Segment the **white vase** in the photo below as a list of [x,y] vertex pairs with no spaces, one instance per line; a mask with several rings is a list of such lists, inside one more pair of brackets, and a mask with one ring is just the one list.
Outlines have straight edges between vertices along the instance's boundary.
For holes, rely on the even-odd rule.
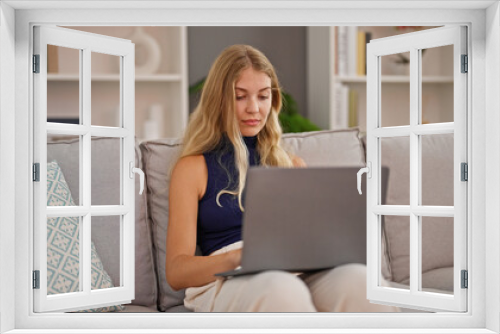
[[161,104],[154,104],[150,106],[149,111],[148,118],[144,121],[143,128],[143,139],[147,140],[161,138],[163,134],[164,112]]
[[160,47],[156,40],[151,36],[149,34],[145,33],[142,27],[136,27],[133,34],[130,37],[131,41],[135,44],[135,70],[136,74],[152,74],[158,71],[160,65],[161,59],[161,52]]

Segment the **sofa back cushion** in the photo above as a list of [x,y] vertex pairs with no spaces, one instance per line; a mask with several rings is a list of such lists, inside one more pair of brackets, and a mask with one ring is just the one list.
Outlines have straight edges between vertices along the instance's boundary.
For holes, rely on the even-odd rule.
[[283,135],[283,145],[286,149],[300,157],[304,160],[309,167],[329,166],[340,167],[365,166],[364,150],[358,137],[359,133],[357,129],[351,130],[333,130],[297,133],[288,133]]
[[[434,205],[453,206],[453,134],[445,134],[441,135],[422,136],[422,197],[424,205]],[[453,218],[447,218],[425,217],[422,233],[422,273],[428,273],[437,269],[453,267]],[[389,167],[390,171],[386,201],[387,205],[409,204],[409,177],[409,138],[401,137],[395,138],[384,138],[381,147],[382,164]],[[410,269],[410,232],[409,217],[395,216],[385,216],[385,226],[391,270],[395,282],[408,283]],[[446,286],[452,286],[452,282],[441,282],[434,284],[435,280],[429,278],[428,288],[436,288],[441,289]]]
[[[160,310],[165,311],[174,306],[183,304],[184,290],[173,291],[167,283],[165,275],[166,243],[166,237],[168,222],[168,191],[170,182],[169,173],[181,150],[181,139],[163,139],[144,142],[140,145],[142,153],[144,170],[147,179],[148,215],[153,232],[158,279],[160,289],[158,301]],[[304,160],[308,166],[364,166],[364,152],[358,136],[358,130],[345,130],[341,131],[323,131],[283,135],[283,146]]]
[[140,145],[147,187],[146,189],[148,201],[148,221],[151,227],[153,235],[153,243],[158,285],[159,286],[158,307],[159,311],[165,311],[169,308],[183,304],[184,294],[184,290],[174,291],[169,285],[166,280],[165,268],[166,254],[166,237],[168,222],[169,200],[170,171],[180,152],[181,148],[181,140],[168,138],[143,142]]
[[[135,226],[135,298],[131,304],[156,307],[157,285],[152,249],[152,238],[150,228],[147,222],[146,205],[146,194],[138,195],[139,184],[138,177],[136,177]],[[108,161],[120,161],[120,151],[116,149],[119,145],[119,139],[95,137],[91,140],[92,156],[92,205],[109,204],[109,191],[119,189],[119,173],[111,168],[106,168],[102,165]],[[98,224],[92,224],[92,240],[101,257],[103,265],[113,282],[119,282],[119,268],[120,249],[108,241],[116,240],[117,226],[114,220],[107,221],[106,217],[91,217]],[[65,174],[67,182],[75,203],[79,203],[79,139],[66,139],[47,143],[47,161],[56,160]],[[136,143],[136,166],[141,167],[140,151]]]

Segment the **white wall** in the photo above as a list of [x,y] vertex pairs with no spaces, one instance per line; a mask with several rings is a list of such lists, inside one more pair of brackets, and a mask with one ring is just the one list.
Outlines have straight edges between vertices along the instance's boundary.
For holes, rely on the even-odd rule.
[[15,77],[14,72],[15,68],[14,64],[15,60],[14,54],[15,44],[15,11],[9,6],[4,3],[0,2],[0,211],[2,215],[0,223],[0,329],[1,333],[14,328],[14,305],[11,301],[15,301],[14,294],[14,240],[15,214],[14,195],[15,184],[14,171],[15,161],[14,136],[15,120],[14,113]]
[[[485,173],[487,180],[485,187],[486,217],[492,222],[486,225],[486,254],[500,254],[499,240],[500,230],[499,226],[500,216],[500,175],[498,168],[500,161],[500,133],[499,129],[500,123],[500,99],[498,94],[500,90],[498,78],[500,77],[500,47],[499,43],[500,35],[500,21],[499,4],[495,3],[488,8],[486,14],[486,67],[488,75],[486,77],[486,105],[485,112],[487,121],[485,127],[487,140],[485,144],[486,154],[486,168]],[[490,258],[486,265],[486,305],[497,305],[500,297],[500,276],[498,265],[494,265],[493,261],[500,261],[498,256]],[[500,312],[498,307],[486,307],[486,328],[499,333],[500,327],[496,316]]]
[[[218,27],[188,27],[188,47],[189,85],[193,84],[206,76],[214,60],[225,47],[234,44],[249,44],[263,52],[269,59],[275,68],[282,87],[293,96],[297,103],[300,115],[307,116],[307,100],[306,89],[307,85],[306,66],[306,26],[290,26],[282,27],[270,26]],[[199,100],[191,96],[189,108],[192,112]]]

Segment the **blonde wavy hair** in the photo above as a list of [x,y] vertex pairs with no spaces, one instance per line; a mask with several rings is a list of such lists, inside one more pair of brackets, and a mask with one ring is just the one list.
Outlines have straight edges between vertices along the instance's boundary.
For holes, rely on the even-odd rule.
[[[248,45],[232,45],[223,50],[211,67],[203,87],[200,101],[190,118],[183,140],[183,147],[179,159],[186,156],[199,155],[218,147],[225,134],[234,147],[235,167],[239,174],[236,189],[228,189],[229,185],[218,193],[216,200],[218,205],[221,206],[219,199],[221,195],[225,193],[237,196],[240,209],[244,211],[242,203],[242,195],[249,166],[248,159],[249,153],[243,140],[236,117],[235,86],[243,70],[250,68],[268,75],[271,80],[272,102],[271,109],[264,127],[257,135],[257,150],[259,154],[261,166],[293,167],[293,162],[291,156],[281,145],[281,139],[282,131],[278,116],[282,106],[282,98],[280,85],[274,67],[262,52]],[[228,179],[232,179],[231,174]]]

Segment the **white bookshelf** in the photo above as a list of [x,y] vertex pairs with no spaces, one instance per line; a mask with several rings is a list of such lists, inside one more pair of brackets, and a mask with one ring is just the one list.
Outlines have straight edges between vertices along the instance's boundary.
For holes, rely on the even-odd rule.
[[[334,38],[334,27],[307,27],[307,71],[308,89],[307,93],[308,105],[307,115],[312,122],[324,129],[338,128],[335,123],[337,111],[334,90],[335,85],[340,84],[347,86],[351,90],[355,90],[357,94],[357,110],[358,126],[361,132],[366,132],[366,75],[335,75],[336,52]],[[426,121],[432,122],[440,122],[440,119],[447,119],[452,116],[442,113],[448,113],[453,107],[446,104],[453,92],[453,75],[441,69],[447,68],[445,63],[450,59],[446,50],[437,52],[432,50],[423,55],[422,64],[428,68],[423,73],[422,82],[425,95],[423,102],[426,112]],[[394,106],[408,101],[409,87],[409,75],[392,74],[382,72],[382,99],[390,99],[391,103],[384,110],[386,117],[384,126],[401,125],[400,110]],[[359,31],[370,31],[373,39],[386,37],[403,33],[407,31],[398,31],[393,27],[364,27],[358,27]],[[390,72],[390,67],[385,67],[386,72]]]
[[[162,111],[160,130],[158,137],[180,137],[187,124],[189,112],[188,104],[187,27],[178,27],[160,26],[156,27],[143,27],[144,32],[153,37],[160,47],[161,59],[158,70],[152,74],[135,73],[135,125],[136,137],[141,140],[145,138],[144,125],[149,116],[149,110],[153,104]],[[48,117],[65,118],[79,117],[74,108],[75,101],[78,101],[78,91],[79,75],[68,69],[68,62],[75,61],[63,53],[67,50],[60,49],[58,55],[58,73],[48,73],[48,99],[53,107],[48,109]],[[119,78],[118,69],[114,66],[103,64],[96,59],[96,63],[92,62],[92,107],[100,108],[98,112],[92,111],[92,123],[96,125],[117,116],[109,114],[117,114],[119,102],[117,95],[119,84]],[[78,27],[68,27],[69,28],[119,38],[129,39],[136,27]]]

